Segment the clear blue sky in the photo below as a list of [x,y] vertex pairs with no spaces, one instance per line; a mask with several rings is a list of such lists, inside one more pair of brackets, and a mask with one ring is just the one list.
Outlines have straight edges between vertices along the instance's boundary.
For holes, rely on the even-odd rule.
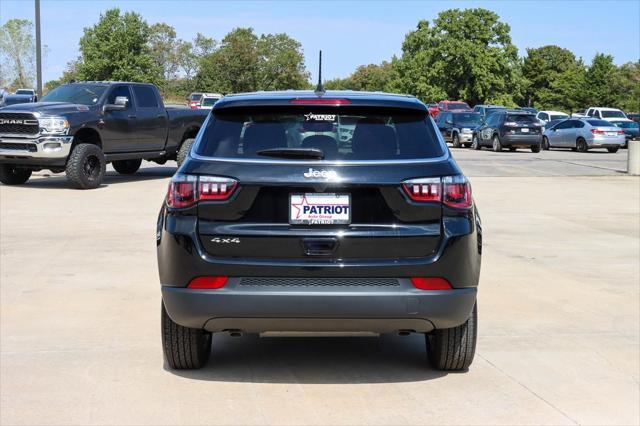
[[[41,7],[43,43],[49,48],[44,64],[43,81],[59,78],[67,62],[78,56],[78,41],[85,27],[93,25],[104,10],[113,7],[139,12],[149,23],[166,22],[175,28],[180,38],[190,40],[198,31],[219,41],[233,27],[253,27],[258,34],[284,32],[301,42],[308,67],[315,79],[318,49],[323,49],[323,78],[345,77],[361,64],[378,63],[400,53],[405,34],[414,29],[420,19],[433,20],[439,11],[453,7],[464,8],[483,7],[494,11],[511,26],[512,39],[522,57],[526,48],[554,44],[568,48],[588,63],[596,52],[611,54],[617,64],[640,59],[640,0],[616,1],[444,1],[379,1],[339,2],[335,1],[307,2],[281,1],[227,2],[173,0],[169,1],[153,0],[120,1],[106,0],[42,0]],[[34,19],[34,0],[0,0],[0,25],[12,18]]]

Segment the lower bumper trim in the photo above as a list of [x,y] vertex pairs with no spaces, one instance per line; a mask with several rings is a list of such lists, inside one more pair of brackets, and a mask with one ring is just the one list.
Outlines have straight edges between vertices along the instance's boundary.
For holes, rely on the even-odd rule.
[[427,332],[435,328],[449,328],[457,326],[465,322],[474,306],[477,292],[477,288],[462,288],[450,290],[432,291],[409,289],[380,290],[308,289],[295,291],[290,289],[272,290],[225,288],[214,290],[199,290],[176,287],[162,286],[162,297],[167,312],[174,322],[186,327],[204,329],[213,332],[231,330],[247,332],[292,331],[344,331],[367,332],[392,332],[400,330],[411,330]]

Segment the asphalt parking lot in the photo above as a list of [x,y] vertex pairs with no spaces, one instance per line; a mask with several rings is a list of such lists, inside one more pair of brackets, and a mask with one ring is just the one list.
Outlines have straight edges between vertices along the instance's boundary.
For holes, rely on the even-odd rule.
[[203,370],[173,373],[163,366],[159,329],[160,296],[155,255],[155,220],[173,167],[148,164],[134,177],[120,177],[110,168],[103,187],[90,191],[70,190],[64,177],[40,172],[22,187],[0,186],[0,424],[567,424],[639,424],[640,418],[640,178],[625,176],[626,149],[614,154],[604,152],[576,153],[570,151],[498,153],[454,149],[454,154],[471,181],[484,226],[484,251],[479,300],[479,341],[475,360],[469,372],[450,374],[435,371],[426,363],[424,341],[420,335],[373,338],[273,338],[214,336],[212,362]]

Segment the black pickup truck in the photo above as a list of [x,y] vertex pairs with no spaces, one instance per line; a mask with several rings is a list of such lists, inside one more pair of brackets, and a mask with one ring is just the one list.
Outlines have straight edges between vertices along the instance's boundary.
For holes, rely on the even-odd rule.
[[152,84],[120,82],[76,82],[60,86],[43,97],[41,102],[8,106],[0,109],[0,182],[15,185],[25,183],[33,171],[48,169],[55,173],[65,172],[70,183],[74,188],[85,189],[98,187],[103,179],[107,163],[111,163],[116,171],[123,174],[132,174],[138,170],[143,159],[163,164],[168,160],[177,160],[180,165],[209,111],[205,110],[193,110],[182,107],[165,107],[157,88]]

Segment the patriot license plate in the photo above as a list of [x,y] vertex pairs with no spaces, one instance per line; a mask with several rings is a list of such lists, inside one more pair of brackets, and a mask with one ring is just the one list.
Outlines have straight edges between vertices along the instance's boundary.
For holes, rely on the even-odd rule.
[[347,224],[351,223],[351,203],[350,194],[320,193],[308,193],[304,194],[290,194],[289,220],[290,224],[324,225]]

